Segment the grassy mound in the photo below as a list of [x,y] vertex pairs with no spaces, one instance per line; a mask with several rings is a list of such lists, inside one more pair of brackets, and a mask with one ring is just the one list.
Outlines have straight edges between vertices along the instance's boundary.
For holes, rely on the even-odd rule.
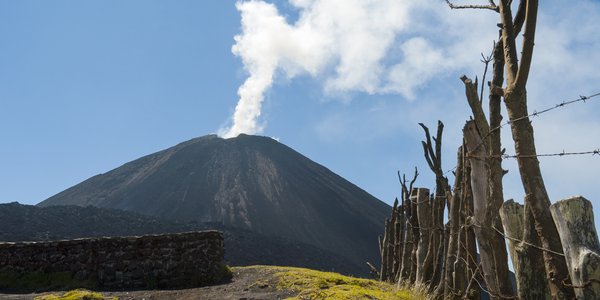
[[[274,284],[277,289],[290,291],[297,295],[287,299],[293,300],[318,299],[377,299],[382,300],[405,299],[426,299],[425,296],[413,291],[398,288],[394,285],[374,280],[365,279],[346,276],[336,273],[328,272],[324,272],[301,268],[288,267],[259,266],[273,273]],[[256,284],[268,284],[268,282],[261,282]]]
[[77,290],[70,291],[61,295],[55,295],[53,294],[35,297],[34,300],[115,300],[118,298],[108,298],[99,293],[93,292],[86,290],[79,289]]

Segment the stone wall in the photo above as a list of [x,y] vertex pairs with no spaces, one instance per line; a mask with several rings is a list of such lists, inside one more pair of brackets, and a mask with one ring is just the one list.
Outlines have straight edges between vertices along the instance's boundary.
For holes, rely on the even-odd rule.
[[[132,288],[173,288],[199,286],[214,283],[226,276],[227,270],[224,264],[224,249],[222,233],[217,231],[205,231],[174,234],[152,235],[137,237],[93,238],[45,242],[0,243],[0,274],[14,281],[20,278],[32,278],[30,274],[41,274],[51,279],[53,274],[60,274],[63,279],[66,275],[74,282],[92,287],[115,289]],[[3,286],[0,281],[0,289],[10,289],[12,286]]]

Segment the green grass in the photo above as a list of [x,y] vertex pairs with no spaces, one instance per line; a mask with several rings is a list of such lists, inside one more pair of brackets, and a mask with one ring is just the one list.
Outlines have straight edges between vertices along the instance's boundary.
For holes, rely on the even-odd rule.
[[375,299],[384,300],[407,299],[426,299],[425,295],[406,289],[401,289],[391,284],[369,279],[356,278],[330,272],[324,272],[301,268],[264,266],[264,268],[272,272],[277,281],[276,288],[280,290],[296,291],[297,295],[287,299],[294,300],[317,299]]
[[60,295],[56,295],[54,294],[35,297],[34,300],[116,300],[119,298],[114,297],[110,298],[108,297],[104,297],[102,294],[81,289],[70,291]]

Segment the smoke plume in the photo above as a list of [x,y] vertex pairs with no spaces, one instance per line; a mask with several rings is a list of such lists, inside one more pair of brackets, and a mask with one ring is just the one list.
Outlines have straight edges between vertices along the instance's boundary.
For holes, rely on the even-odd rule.
[[232,52],[240,57],[249,76],[238,91],[239,99],[229,127],[220,129],[220,135],[227,138],[236,136],[241,133],[254,134],[262,132],[264,126],[259,122],[265,93],[272,86],[275,76],[286,76],[289,80],[300,75],[308,75],[322,79],[325,93],[361,92],[370,94],[383,93],[397,93],[409,98],[414,97],[413,90],[446,67],[440,50],[435,49],[427,39],[415,36],[408,36],[400,40],[398,36],[409,29],[411,14],[421,5],[419,0],[289,0],[289,4],[299,13],[297,19],[292,24],[280,13],[275,5],[263,0],[238,1],[236,6],[241,15],[241,33],[236,36]]

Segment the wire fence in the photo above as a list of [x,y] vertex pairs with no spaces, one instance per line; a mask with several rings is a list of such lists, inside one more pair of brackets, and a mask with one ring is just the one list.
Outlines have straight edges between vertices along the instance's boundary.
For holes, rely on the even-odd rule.
[[[539,111],[535,110],[530,114],[507,121],[498,126],[491,129],[482,137],[482,142],[474,148],[476,149],[484,145],[490,134],[501,129],[506,126],[510,125],[513,123],[525,120],[529,120],[533,117],[538,117],[541,115],[557,109],[565,107],[572,104],[581,102],[585,103],[589,100],[599,99],[600,93],[597,93],[586,96],[580,95],[578,98],[561,102],[545,109]],[[529,155],[504,154],[498,155],[477,156],[467,155],[467,157],[485,159],[490,158],[509,159],[526,158],[549,157],[562,157],[566,156],[589,155],[595,156],[596,155],[600,155],[600,148],[589,150],[590,151],[570,152],[563,151],[558,153],[553,153]],[[446,175],[456,170],[457,166],[454,166],[443,174]]]

